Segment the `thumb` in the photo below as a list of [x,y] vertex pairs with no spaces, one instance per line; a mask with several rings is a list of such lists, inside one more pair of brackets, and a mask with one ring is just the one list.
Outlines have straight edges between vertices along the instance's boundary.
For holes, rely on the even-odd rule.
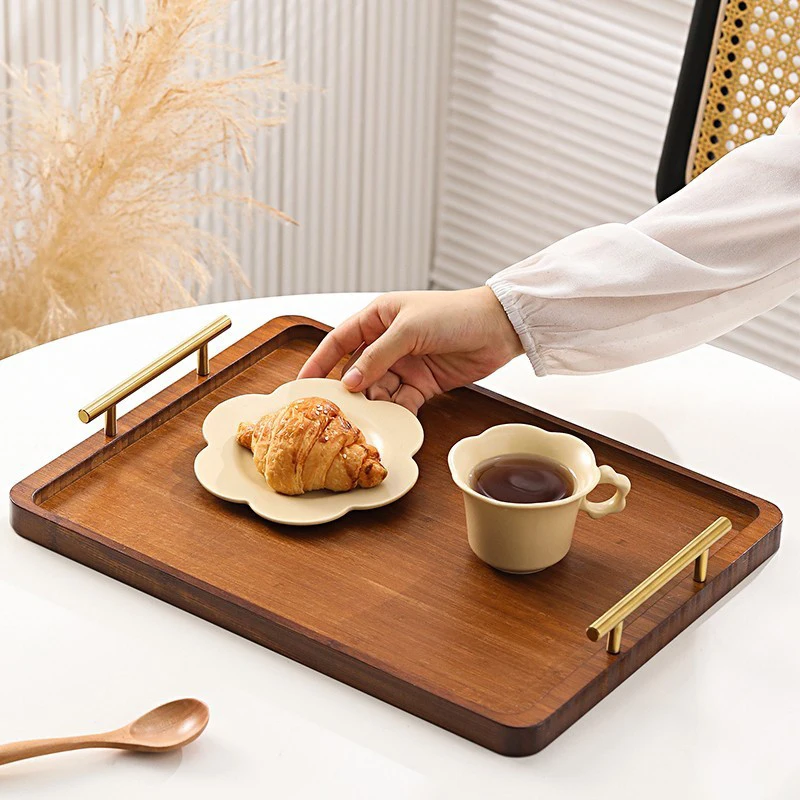
[[394,323],[374,342],[365,349],[352,367],[342,378],[342,382],[349,391],[364,391],[385,375],[394,365],[397,361],[411,353],[413,346],[413,338],[404,327]]

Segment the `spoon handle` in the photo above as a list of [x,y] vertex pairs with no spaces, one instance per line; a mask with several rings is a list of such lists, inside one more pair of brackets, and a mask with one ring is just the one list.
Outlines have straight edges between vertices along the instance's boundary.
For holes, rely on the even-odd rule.
[[109,738],[107,734],[96,734],[70,737],[30,740],[0,745],[0,765],[34,757],[72,750],[97,747],[116,747],[120,745]]

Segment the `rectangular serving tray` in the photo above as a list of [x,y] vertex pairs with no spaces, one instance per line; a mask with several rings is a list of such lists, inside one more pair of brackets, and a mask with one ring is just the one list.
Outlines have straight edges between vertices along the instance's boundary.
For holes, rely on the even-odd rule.
[[[278,526],[204,491],[193,474],[193,460],[204,444],[200,428],[207,413],[221,401],[243,393],[266,393],[293,378],[328,328],[304,317],[281,317],[261,327],[212,359],[210,376],[187,375],[119,420],[118,435],[109,439],[100,431],[15,486],[11,493],[13,527],[22,536],[219,625],[484,746],[506,755],[527,755],[542,749],[779,548],[781,513],[773,504],[475,386],[453,391],[428,403],[420,414],[426,441],[417,455],[421,478],[408,496],[382,509],[354,512],[323,526],[301,529]],[[626,512],[594,522],[579,514],[572,550],[558,565],[535,575],[512,576],[495,571],[474,557],[467,543],[462,499],[449,474],[446,455],[455,441],[503,422],[524,422],[581,436],[594,450],[598,459],[630,477],[633,485]],[[734,528],[711,549],[706,584],[696,584],[689,569],[680,574],[626,619],[619,656],[606,653],[604,642],[587,639],[587,626],[721,515],[730,518]]]

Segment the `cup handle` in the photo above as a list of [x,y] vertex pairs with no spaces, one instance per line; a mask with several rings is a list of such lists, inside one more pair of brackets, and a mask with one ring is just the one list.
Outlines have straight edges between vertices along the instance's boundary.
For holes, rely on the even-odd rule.
[[598,519],[607,515],[623,511],[626,505],[626,500],[631,488],[631,482],[626,476],[619,474],[610,466],[604,465],[599,467],[601,477],[597,484],[612,484],[616,489],[614,495],[607,500],[600,502],[589,501],[585,496],[582,500],[580,507],[593,519]]

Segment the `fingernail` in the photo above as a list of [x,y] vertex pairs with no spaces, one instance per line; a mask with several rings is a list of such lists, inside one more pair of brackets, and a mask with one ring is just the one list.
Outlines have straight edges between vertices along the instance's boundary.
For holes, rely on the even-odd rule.
[[363,378],[362,374],[358,368],[353,367],[342,377],[342,382],[348,389],[354,389],[361,383]]

